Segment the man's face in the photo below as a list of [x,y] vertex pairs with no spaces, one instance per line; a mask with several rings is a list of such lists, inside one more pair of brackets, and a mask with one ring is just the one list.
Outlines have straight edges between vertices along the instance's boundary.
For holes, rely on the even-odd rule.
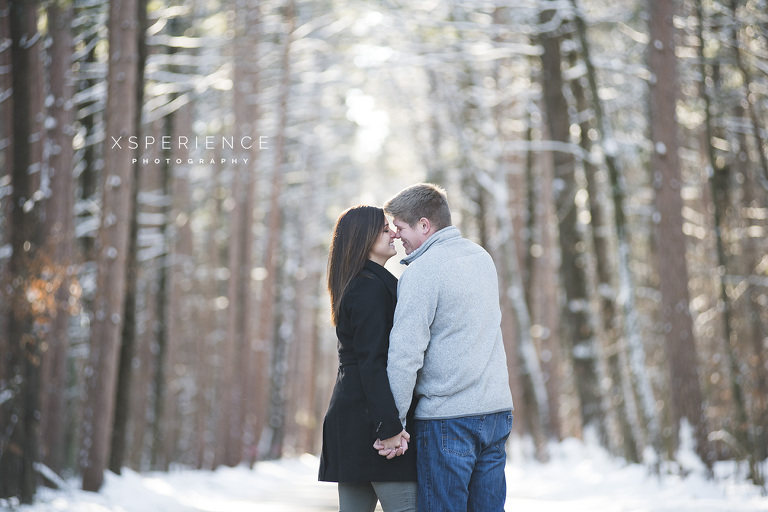
[[392,222],[396,229],[395,238],[400,239],[403,245],[406,255],[410,254],[415,250],[419,248],[430,235],[429,224],[425,219],[421,219],[412,227],[405,222],[395,217]]

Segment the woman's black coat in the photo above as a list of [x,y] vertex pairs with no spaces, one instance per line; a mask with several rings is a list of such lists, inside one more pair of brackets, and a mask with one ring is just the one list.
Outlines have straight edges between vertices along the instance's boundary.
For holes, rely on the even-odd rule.
[[[381,265],[368,261],[363,269],[350,283],[342,296],[336,329],[340,362],[337,378],[323,426],[323,442],[319,474],[320,481],[347,482],[416,481],[415,455],[415,442],[410,442],[407,453],[389,460],[379,455],[372,446],[377,438],[386,439],[401,433],[402,427],[390,388],[386,370],[390,331],[392,327],[397,294],[397,279]],[[407,432],[412,433],[411,422],[412,414],[408,416]]]

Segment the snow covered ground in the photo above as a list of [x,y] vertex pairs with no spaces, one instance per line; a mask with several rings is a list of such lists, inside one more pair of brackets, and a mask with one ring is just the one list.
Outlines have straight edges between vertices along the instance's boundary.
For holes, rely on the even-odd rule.
[[[575,440],[568,440],[550,448],[551,460],[546,465],[530,460],[524,443],[513,441],[509,449],[507,511],[563,512],[739,512],[768,511],[768,498],[745,478],[745,468],[732,463],[718,463],[715,481],[706,480],[695,466],[687,478],[669,475],[658,478],[641,465],[630,465],[612,458],[601,449]],[[97,494],[79,491],[77,481],[71,481],[68,489],[57,491],[40,489],[36,505],[16,507],[0,502],[0,510],[17,510],[25,512],[285,512],[337,510],[336,489],[334,484],[316,482],[318,460],[316,456],[306,455],[297,458],[257,464],[255,468],[223,468],[213,471],[176,470],[169,473],[140,474],[127,470],[120,476],[108,473],[104,488]]]

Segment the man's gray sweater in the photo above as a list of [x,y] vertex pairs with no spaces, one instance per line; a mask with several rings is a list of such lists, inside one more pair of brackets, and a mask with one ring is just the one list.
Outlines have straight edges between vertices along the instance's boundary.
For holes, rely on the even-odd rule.
[[401,261],[407,265],[398,283],[398,297],[388,355],[388,374],[390,385],[403,425],[415,391],[418,402],[415,414],[416,419],[444,419],[508,411],[513,408],[505,352],[500,325],[501,319],[497,273],[491,257],[482,247],[462,237],[457,227],[449,226],[433,234],[416,250]]

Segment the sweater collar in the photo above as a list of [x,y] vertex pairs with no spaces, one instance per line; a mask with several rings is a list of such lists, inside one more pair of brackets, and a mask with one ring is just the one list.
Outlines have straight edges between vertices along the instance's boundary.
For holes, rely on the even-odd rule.
[[414,261],[428,250],[433,245],[452,239],[461,237],[461,234],[458,228],[454,226],[448,226],[434,233],[417,249],[400,261],[401,264],[408,265]]

